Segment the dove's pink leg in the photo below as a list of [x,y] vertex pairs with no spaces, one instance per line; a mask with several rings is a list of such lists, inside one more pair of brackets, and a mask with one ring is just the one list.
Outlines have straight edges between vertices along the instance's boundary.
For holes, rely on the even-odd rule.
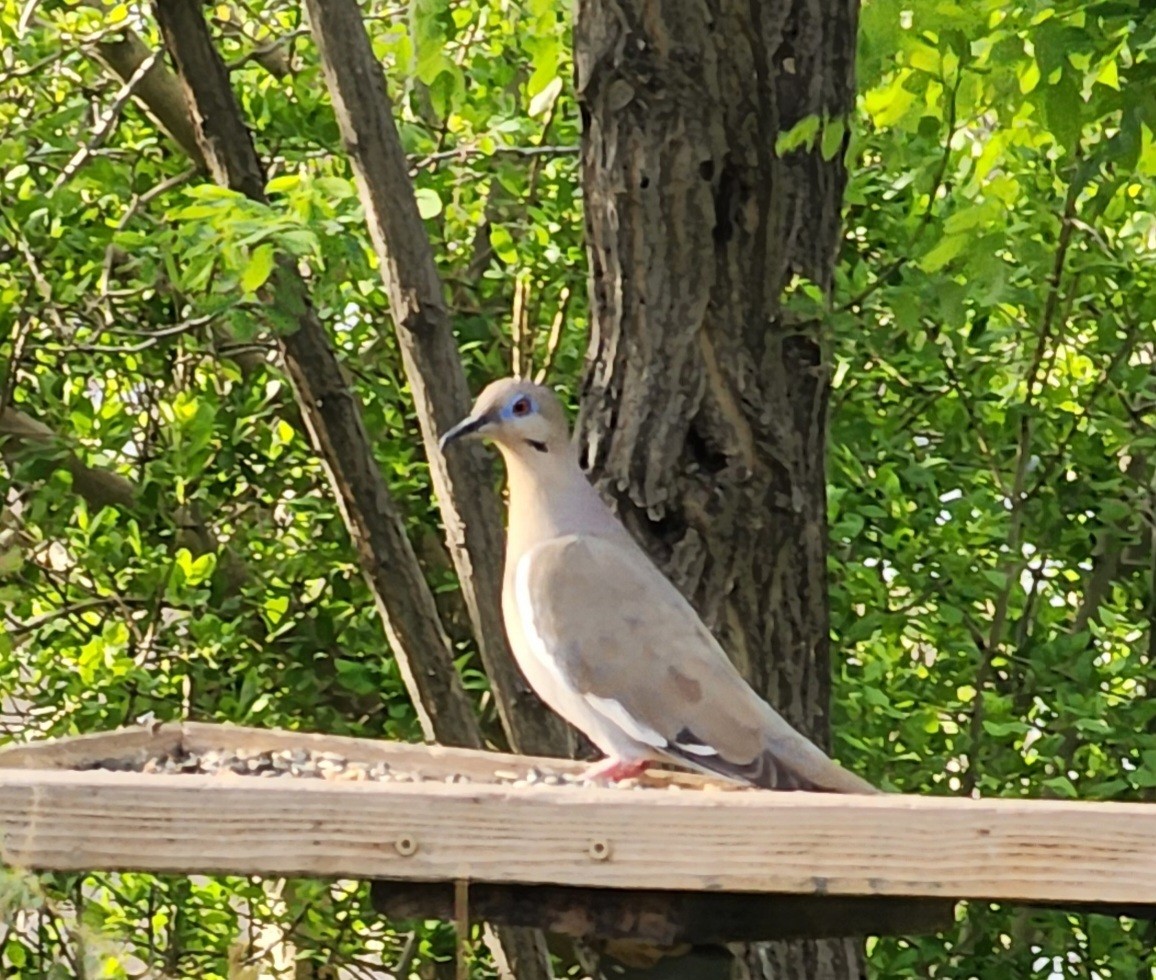
[[584,772],[583,777],[588,780],[614,782],[639,776],[648,766],[647,761],[629,761],[610,757],[590,767]]

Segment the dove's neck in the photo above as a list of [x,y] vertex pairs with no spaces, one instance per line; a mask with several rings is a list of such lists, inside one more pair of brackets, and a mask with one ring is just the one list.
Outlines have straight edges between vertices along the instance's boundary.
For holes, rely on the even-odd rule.
[[628,536],[626,531],[587,479],[579,465],[576,449],[570,444],[542,454],[531,447],[512,449],[501,447],[508,472],[508,526],[507,567],[512,569],[523,554],[540,543],[570,534],[591,534],[606,537]]

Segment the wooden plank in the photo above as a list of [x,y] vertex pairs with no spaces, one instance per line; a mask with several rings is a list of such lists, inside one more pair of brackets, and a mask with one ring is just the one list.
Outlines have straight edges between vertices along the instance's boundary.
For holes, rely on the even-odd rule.
[[[954,923],[954,900],[768,894],[574,888],[554,885],[499,885],[482,883],[469,886],[468,899],[470,917],[494,923],[535,928],[584,940],[632,940],[667,948],[686,943],[696,945],[773,940],[879,935],[917,935],[945,931]],[[372,898],[374,908],[391,919],[454,919],[454,884],[439,882],[402,882],[373,881]]]
[[156,776],[127,773],[0,770],[0,854],[5,862],[34,869],[109,870],[363,877],[568,885],[585,887],[990,899],[1019,901],[1156,904],[1156,809],[1149,805],[905,797],[841,797],[815,794],[737,793],[429,783],[338,783],[218,776]]

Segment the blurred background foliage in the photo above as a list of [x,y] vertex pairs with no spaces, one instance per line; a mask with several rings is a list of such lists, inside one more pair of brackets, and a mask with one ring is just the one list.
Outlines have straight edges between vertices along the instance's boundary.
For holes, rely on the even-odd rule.
[[[845,242],[831,314],[835,393],[829,451],[836,750],[846,763],[892,789],[928,793],[1150,800],[1156,783],[1156,699],[1152,698],[1156,420],[1156,9],[1143,1],[869,0],[864,3]],[[299,3],[239,0],[205,8],[269,173],[270,205],[260,206],[211,186],[102,61],[129,28],[155,52],[159,40],[146,5],[0,0],[0,486],[0,743],[107,729],[147,716],[236,722],[376,737],[418,738],[418,729],[338,513],[277,364],[268,313],[255,298],[279,249],[297,256],[363,405],[378,456],[457,640],[462,673],[484,716],[493,712],[455,595],[380,278]],[[372,0],[366,7],[472,383],[530,366],[572,392],[588,332],[569,11],[548,0]],[[437,923],[382,923],[356,884],[108,875],[22,877],[0,876],[0,972],[7,976],[434,977],[451,969],[452,939]],[[944,936],[869,941],[869,968],[875,977],[1156,977],[1151,924],[969,904]]]

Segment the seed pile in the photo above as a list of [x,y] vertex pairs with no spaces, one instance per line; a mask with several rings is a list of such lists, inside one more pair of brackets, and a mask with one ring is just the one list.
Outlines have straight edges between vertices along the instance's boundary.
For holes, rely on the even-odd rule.
[[[75,767],[81,769],[175,775],[241,776],[263,778],[282,777],[360,782],[482,784],[521,787],[533,786],[586,787],[593,785],[580,774],[554,771],[536,766],[523,770],[496,769],[482,778],[463,773],[431,773],[397,768],[384,760],[351,759],[337,753],[298,747],[278,749],[208,749],[200,751],[180,746],[174,750],[159,753],[143,749],[133,755],[101,759]],[[737,784],[711,781],[680,784],[678,774],[642,774],[642,776],[608,784],[613,788],[623,790],[660,789],[678,791],[690,788],[708,791],[740,791],[748,788]]]
[[[153,774],[236,775],[267,778],[276,777],[316,778],[339,781],[420,782],[470,783],[474,781],[469,775],[461,773],[438,776],[396,769],[384,761],[351,760],[333,752],[316,752],[302,748],[258,751],[238,750],[208,750],[199,752],[182,749],[158,755],[142,753],[130,757],[99,760],[83,768]],[[586,784],[579,775],[545,771],[536,766],[522,773],[498,769],[488,782],[514,786],[540,785],[561,786],[581,786]],[[636,780],[620,783],[625,788],[642,788]]]
[[88,768],[156,774],[236,775],[260,777],[279,777],[284,776],[362,781],[394,779],[400,781],[414,781],[414,774],[393,772],[387,763],[348,760],[335,753],[295,749],[257,751],[243,750],[207,750],[200,752],[181,749],[157,755],[142,753],[130,757],[101,760]]

